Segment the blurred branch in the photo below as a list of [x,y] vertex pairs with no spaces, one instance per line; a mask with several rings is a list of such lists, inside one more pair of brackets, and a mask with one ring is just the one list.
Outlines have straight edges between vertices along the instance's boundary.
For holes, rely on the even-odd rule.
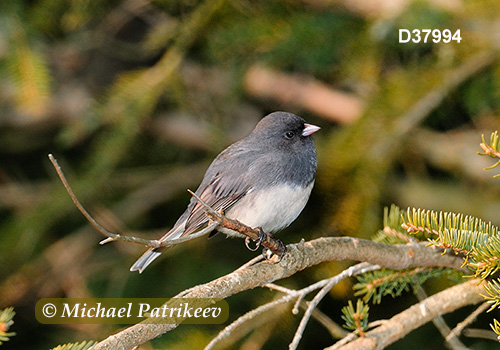
[[472,329],[465,329],[463,332],[464,336],[472,338],[478,338],[496,341],[498,342],[499,339],[495,332],[484,329],[474,329],[470,328]]
[[284,104],[295,106],[306,109],[323,117],[342,124],[348,124],[352,123],[362,114],[363,104],[361,100],[353,95],[335,90],[323,83],[311,77],[287,74],[259,66],[254,65],[247,71],[244,82],[247,92],[258,97],[275,99]]
[[438,316],[451,312],[459,308],[481,302],[484,298],[480,295],[484,290],[484,283],[480,283],[479,279],[473,279],[469,281],[452,287],[438,293],[414,305],[384,322],[378,327],[366,333],[365,337],[359,338],[347,344],[340,347],[333,346],[326,348],[329,350],[357,350],[382,349],[402,338],[413,330],[434,319]]
[[[236,271],[205,284],[191,288],[188,293],[182,292],[184,298],[226,298],[232,295],[281,279],[288,277],[300,271],[326,261],[339,260],[346,260],[363,261],[393,269],[402,269],[417,266],[435,266],[461,269],[462,259],[459,257],[441,254],[441,250],[417,244],[395,245],[387,245],[365,240],[348,237],[324,237],[309,242],[294,244],[287,246],[287,253],[279,263],[272,263],[265,261]],[[95,350],[112,349],[130,349],[176,328],[178,324],[150,324],[140,323],[111,336],[96,345]]]
[[[358,15],[360,15],[372,20],[385,19],[390,19],[398,16],[407,9],[411,2],[410,0],[328,0],[301,0],[305,3],[315,8],[321,9],[325,9],[340,5],[344,7],[348,10]],[[463,3],[459,0],[436,0],[427,2],[438,9],[450,12],[458,12],[463,9]]]
[[[178,34],[172,44],[155,65],[135,73],[122,74],[103,102],[93,111],[103,120],[110,122],[114,126],[104,130],[86,151],[87,156],[82,162],[84,170],[80,180],[74,187],[79,194],[80,198],[86,198],[98,192],[103,184],[123,158],[127,155],[141,129],[141,124],[155,109],[159,100],[171,82],[189,49],[207,26],[224,3],[224,0],[207,1],[196,7],[185,20],[179,25]],[[19,232],[34,232],[29,240],[16,240],[14,244],[16,249],[10,249],[7,253],[0,257],[0,261],[9,259],[19,264],[25,261],[50,227],[68,212],[66,198],[56,188],[44,201],[26,211],[10,217],[2,226],[2,232],[8,241],[12,237],[18,237]]]
[[[416,153],[435,166],[447,171],[467,177],[473,180],[486,181],[492,182],[494,181],[487,172],[482,169],[488,166],[489,159],[485,157],[477,157],[476,147],[478,138],[478,130],[461,130],[444,133],[421,128],[417,128],[412,131],[411,146],[416,148]],[[414,156],[406,166],[416,166]]]
[[406,113],[397,118],[395,126],[398,135],[406,135],[424,120],[429,114],[432,111],[440,105],[446,97],[455,89],[469,79],[497,61],[499,57],[499,52],[492,50],[477,53],[468,58],[465,62],[450,71],[443,80],[441,84],[439,84],[433,89],[427,93],[408,109]]

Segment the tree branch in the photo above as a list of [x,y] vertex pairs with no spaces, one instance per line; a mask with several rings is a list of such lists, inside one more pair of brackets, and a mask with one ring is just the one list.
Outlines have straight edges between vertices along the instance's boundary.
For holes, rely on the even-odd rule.
[[[210,220],[209,227],[216,223],[216,226],[221,226],[223,227],[239,233],[245,236],[247,240],[250,239],[257,243],[256,248],[251,250],[256,250],[261,245],[267,248],[275,254],[279,260],[286,253],[286,247],[282,241],[276,238],[271,234],[263,231],[259,228],[252,228],[236,220],[227,218],[221,213],[216,211],[197,195],[193,191],[189,190],[187,191],[197,199],[199,203],[203,205],[205,213]],[[249,250],[248,242],[245,241]]]
[[111,232],[105,228],[94,219],[82,205],[74,193],[57,161],[53,155],[49,154],[48,156],[56,171],[60,179],[71,198],[76,207],[96,230],[105,236],[108,237],[100,242],[101,245],[107,243],[118,240],[121,241],[139,244],[153,248],[168,247],[189,241],[207,234],[215,229],[218,225],[218,223],[212,223],[202,230],[191,235],[173,240],[165,241],[143,239],[138,237],[128,236]]
[[[449,341],[447,340],[454,338],[458,338],[458,337],[465,329],[468,326],[475,321],[478,316],[483,313],[487,311],[491,306],[491,304],[487,302],[485,302],[482,304],[461,322],[457,324],[457,326],[452,330],[450,332],[446,337],[445,340]],[[494,340],[498,340],[494,333],[490,331],[489,332],[494,335]]]
[[316,295],[312,302],[306,307],[306,311],[297,330],[292,343],[288,348],[295,349],[299,342],[305,329],[306,324],[313,313],[317,304],[332,287],[344,279],[353,276],[380,269],[380,266],[367,263],[360,263],[345,270],[336,276],[319,281],[307,287],[297,290],[293,290],[279,286],[273,285],[271,288],[285,293],[285,295],[273,301],[262,305],[240,317],[235,321],[223,329],[203,350],[210,350],[220,341],[228,337],[237,327],[250,320],[256,316],[265,312],[279,305],[287,303],[296,299],[295,305],[292,310],[292,314],[297,314],[299,305],[305,296],[315,290],[321,288],[320,292]]
[[359,338],[341,347],[331,346],[324,350],[371,350],[382,349],[402,338],[413,330],[433,320],[438,316],[451,312],[459,308],[469,305],[476,304],[484,300],[480,293],[484,291],[484,282],[480,282],[477,278],[452,287],[438,293],[426,299],[391,318],[378,327],[366,333],[365,337]]
[[[461,269],[462,258],[451,255],[442,255],[439,249],[418,244],[394,245],[387,245],[367,240],[345,237],[326,237],[303,243],[288,245],[287,253],[279,263],[272,263],[265,261],[233,272],[205,284],[194,287],[187,293],[182,293],[184,298],[225,298],[243,291],[255,288],[280,279],[286,278],[300,271],[325,261],[342,260],[364,261],[393,269],[403,269],[418,266],[431,266]],[[150,324],[140,323],[109,337],[96,345],[95,350],[111,349],[116,350],[123,350],[130,349],[176,328],[177,324]]]
[[[450,337],[448,336],[451,334],[451,330],[442,316],[438,315],[435,319],[431,320],[440,333],[445,340],[447,347],[452,350],[471,350],[466,346],[459,340],[458,336]],[[419,286],[416,291],[416,296],[420,302],[428,298],[428,297],[422,286]]]
[[266,98],[272,98],[284,103],[294,105],[308,110],[316,114],[339,123],[346,124],[351,124],[361,116],[363,109],[363,101],[354,95],[335,90],[323,83],[310,77],[284,73],[257,65],[253,65],[247,72],[245,76],[244,81],[246,91],[255,96]]

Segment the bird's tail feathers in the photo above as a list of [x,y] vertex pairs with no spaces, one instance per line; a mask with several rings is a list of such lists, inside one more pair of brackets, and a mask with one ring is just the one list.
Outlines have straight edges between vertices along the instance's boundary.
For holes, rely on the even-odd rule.
[[149,249],[134,263],[130,269],[130,271],[137,271],[141,274],[147,266],[152,263],[155,259],[161,255],[161,251],[160,250],[151,248],[152,249]]

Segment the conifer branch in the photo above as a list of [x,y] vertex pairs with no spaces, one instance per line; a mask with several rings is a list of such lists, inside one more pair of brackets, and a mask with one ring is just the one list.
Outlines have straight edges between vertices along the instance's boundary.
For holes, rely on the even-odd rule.
[[13,318],[15,314],[13,307],[9,307],[0,311],[0,345],[4,342],[9,340],[10,338],[11,337],[16,335],[16,333],[14,332],[8,332],[10,328],[13,324],[14,323]]
[[[181,293],[184,298],[226,298],[230,296],[292,275],[311,266],[330,260],[348,260],[363,261],[394,269],[403,269],[419,266],[431,266],[448,267],[461,270],[461,259],[455,256],[443,255],[432,248],[426,247],[419,244],[389,245],[366,240],[349,237],[323,237],[311,241],[288,245],[288,252],[279,263],[271,263],[264,261],[233,272],[203,285],[199,285]],[[145,324],[137,324],[107,338],[96,345],[94,350],[115,349],[118,345],[123,349],[130,349],[174,329],[179,325],[171,324],[166,325],[162,324],[149,325]]]
[[93,345],[97,344],[93,341],[83,341],[85,342],[77,343],[70,343],[62,345],[59,345],[54,348],[50,349],[53,350],[91,350],[93,346]]
[[351,300],[348,301],[348,305],[342,308],[343,315],[341,317],[346,323],[344,326],[345,328],[356,331],[360,337],[365,337],[365,331],[368,326],[368,318],[369,306],[360,299],[357,299],[356,310],[354,307]]
[[[482,141],[480,145],[484,152],[478,152],[479,155],[487,155],[493,158],[499,158],[497,162],[491,166],[484,168],[484,170],[488,170],[492,169],[496,167],[500,164],[500,146],[498,131],[494,131],[490,136],[490,142],[488,145],[486,142],[483,133],[482,137]],[[499,177],[500,175],[499,173],[493,177]]]
[[447,269],[418,267],[417,268],[398,271],[387,269],[383,269],[357,276],[358,282],[353,287],[355,296],[363,296],[363,301],[368,303],[371,299],[374,304],[379,304],[384,296],[389,295],[394,298],[399,296],[405,291],[407,292],[418,287],[431,278],[451,274],[454,270]]

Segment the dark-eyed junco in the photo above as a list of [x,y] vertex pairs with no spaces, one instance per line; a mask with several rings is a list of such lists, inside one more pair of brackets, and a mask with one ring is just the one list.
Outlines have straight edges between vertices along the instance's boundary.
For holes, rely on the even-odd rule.
[[[222,210],[228,218],[237,220],[244,224],[253,228],[260,227],[264,232],[271,233],[287,227],[294,221],[306,205],[313,187],[317,164],[317,157],[311,134],[319,130],[318,126],[308,124],[301,118],[288,112],[275,112],[264,117],[247,137],[229,146],[216,157],[207,170],[201,183],[195,193],[216,211]],[[193,197],[186,210],[177,221],[171,230],[162,237],[160,241],[176,239],[193,233],[207,226],[208,219],[201,204]],[[164,248],[147,250],[134,264],[130,270],[142,272],[153,260],[159,256]],[[218,229],[226,234],[235,235],[232,231]]]

